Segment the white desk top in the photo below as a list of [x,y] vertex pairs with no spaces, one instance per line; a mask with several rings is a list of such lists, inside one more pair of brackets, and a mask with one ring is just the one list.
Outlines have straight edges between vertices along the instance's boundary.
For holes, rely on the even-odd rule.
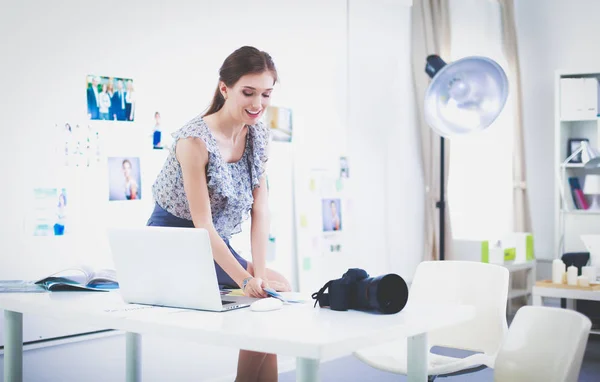
[[596,290],[592,291],[586,290],[572,289],[558,288],[546,287],[534,286],[532,292],[534,296],[561,298],[587,300],[600,301],[600,291]]
[[27,294],[0,294],[0,308],[27,314],[37,314],[79,321],[102,327],[144,334],[161,335],[209,344],[315,359],[347,355],[356,350],[390,340],[408,337],[466,321],[475,317],[475,309],[471,306],[428,306],[409,303],[404,310],[394,315],[382,315],[352,310],[340,312],[322,308],[313,308],[312,303],[286,305],[280,310],[268,312],[253,312],[247,308],[220,313],[158,307],[124,303],[118,291],[105,293],[87,292],[62,292]]

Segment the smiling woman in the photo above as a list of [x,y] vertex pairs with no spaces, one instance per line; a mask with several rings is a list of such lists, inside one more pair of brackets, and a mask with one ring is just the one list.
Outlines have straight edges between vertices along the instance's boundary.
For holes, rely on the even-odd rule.
[[[290,283],[276,271],[266,268],[266,255],[269,231],[268,196],[264,172],[268,156],[269,128],[259,121],[269,104],[270,96],[277,79],[277,72],[270,55],[255,48],[244,46],[227,57],[220,70],[220,78],[210,106],[205,113],[193,119],[173,134],[174,140],[173,148],[153,186],[153,193],[156,205],[147,225],[203,228],[208,230],[219,284],[242,289],[245,294],[252,297],[266,297],[265,288],[270,287],[278,291],[290,291]],[[237,381],[277,380],[277,355],[240,350]],[[252,263],[239,256],[229,243],[231,236],[241,231],[241,224],[251,215],[251,243]]]

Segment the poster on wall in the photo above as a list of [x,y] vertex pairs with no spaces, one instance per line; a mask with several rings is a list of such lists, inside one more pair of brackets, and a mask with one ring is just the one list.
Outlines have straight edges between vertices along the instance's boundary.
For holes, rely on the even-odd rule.
[[288,108],[269,106],[265,112],[264,118],[264,122],[267,127],[269,127],[274,141],[291,142],[293,133],[292,118],[292,111]]
[[155,121],[154,126],[152,132],[152,143],[153,149],[162,149],[164,148],[163,141],[163,133],[162,135],[163,130],[161,124],[161,116],[159,111],[154,112],[154,119]]
[[338,198],[334,199],[322,199],[322,214],[323,232],[341,231],[342,227],[341,206],[341,199]]
[[93,120],[127,121],[132,123],[135,119],[135,110],[136,98],[133,80],[128,78],[88,75],[86,83],[87,111],[88,118]]
[[120,201],[139,200],[142,198],[141,189],[141,170],[139,157],[109,157],[107,160],[109,179],[109,201]]
[[298,208],[300,232],[306,241],[312,244],[304,253],[316,255],[343,254],[344,228],[344,205],[343,188],[339,187],[339,172],[322,169],[313,169],[307,175],[305,191],[298,194],[301,201]]
[[340,158],[340,178],[349,178],[349,168],[348,161],[347,157],[343,156],[341,157]]
[[33,236],[64,236],[68,231],[67,216],[67,207],[68,205],[67,192],[65,188],[34,188],[33,193],[32,209],[33,211]]
[[342,248],[341,243],[341,235],[339,234],[342,230],[343,226],[342,219],[342,204],[340,198],[323,198],[322,203],[323,242],[323,251],[332,253],[341,252]]
[[58,150],[63,159],[64,165],[68,167],[90,167],[100,162],[101,158],[101,150],[100,135],[98,131],[93,128],[90,124],[84,124],[66,123],[63,125],[55,125],[55,128],[60,138],[58,142],[59,147]]

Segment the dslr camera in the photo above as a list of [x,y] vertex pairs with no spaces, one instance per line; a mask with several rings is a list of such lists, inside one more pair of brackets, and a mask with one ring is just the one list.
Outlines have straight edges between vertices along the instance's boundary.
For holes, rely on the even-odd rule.
[[[398,274],[388,274],[376,277],[370,277],[365,270],[357,268],[351,268],[339,279],[331,280],[324,285],[319,291],[312,294],[315,304],[319,303],[319,307],[330,307],[330,309],[338,311],[345,311],[349,309],[368,311],[369,310],[375,310],[385,314],[393,314],[402,310],[406,305],[408,298],[408,288],[406,283]],[[330,293],[325,293],[328,288]]]

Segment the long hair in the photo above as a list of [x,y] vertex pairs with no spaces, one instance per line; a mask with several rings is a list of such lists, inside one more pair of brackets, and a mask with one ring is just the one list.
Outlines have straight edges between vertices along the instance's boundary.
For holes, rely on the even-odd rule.
[[211,104],[203,116],[207,116],[215,113],[223,107],[225,100],[219,88],[219,83],[224,82],[227,87],[233,87],[242,76],[249,74],[259,74],[268,71],[274,76],[274,82],[277,82],[278,76],[273,60],[269,54],[250,46],[243,46],[232,53],[225,59],[219,71],[219,80]]

